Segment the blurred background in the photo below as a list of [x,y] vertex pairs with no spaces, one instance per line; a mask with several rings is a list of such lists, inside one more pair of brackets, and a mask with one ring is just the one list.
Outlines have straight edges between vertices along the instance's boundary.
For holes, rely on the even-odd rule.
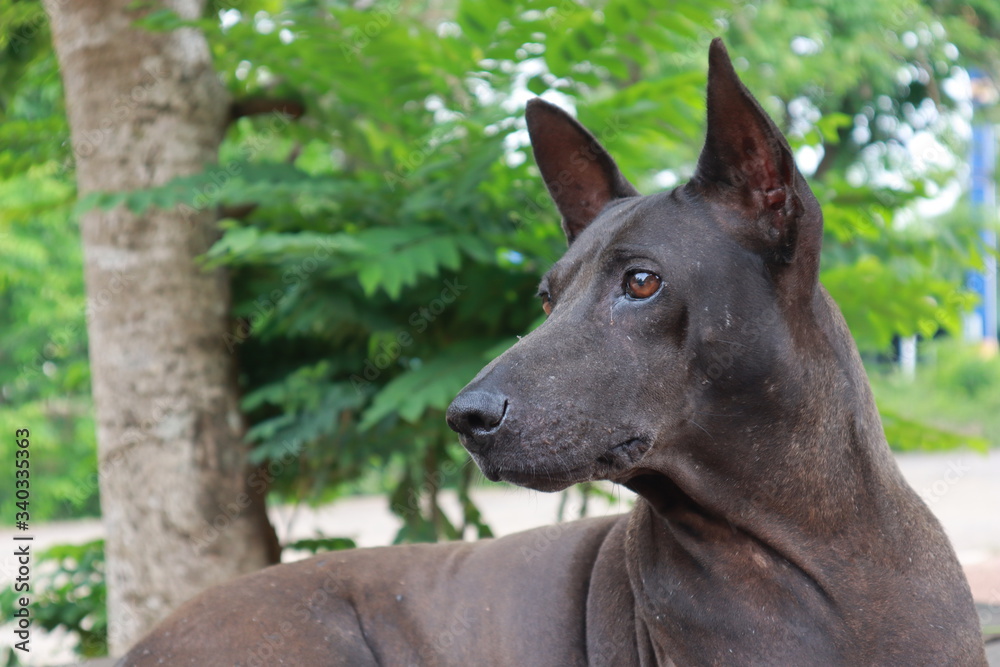
[[[490,536],[505,519],[486,510],[485,502],[515,505],[526,491],[491,491],[445,424],[442,411],[465,382],[543,317],[534,296],[539,276],[566,248],[557,218],[533,165],[522,116],[525,101],[538,94],[571,111],[604,143],[629,179],[646,194],[682,183],[691,175],[702,142],[707,44],[722,35],[744,81],[786,133],[826,213],[822,281],[841,307],[867,365],[892,448],[912,454],[932,506],[984,469],[995,475],[1000,432],[1000,361],[997,357],[994,171],[1000,7],[994,0],[756,0],[702,0],[343,2],[331,0],[231,0],[111,2],[0,0],[0,461],[14,461],[14,430],[31,428],[32,520],[48,549],[35,564],[35,627],[57,630],[55,654],[104,655],[109,649],[108,570],[123,562],[111,586],[111,620],[163,615],[114,596],[114,586],[142,591],[124,572],[153,572],[161,565],[136,545],[143,530],[163,533],[152,514],[169,512],[169,500],[142,502],[150,524],[125,530],[133,546],[112,546],[118,503],[131,507],[149,469],[130,461],[105,471],[124,439],[186,499],[223,483],[224,471],[203,460],[172,460],[163,446],[202,439],[236,462],[235,487],[266,495],[276,530],[232,539],[265,543],[262,561],[361,544]],[[171,376],[170,346],[193,350],[218,366],[234,408],[236,436],[165,434],[165,425],[191,408],[169,397],[199,395],[209,380]],[[619,493],[594,484],[554,498],[527,495],[528,522],[544,523],[623,503]],[[192,535],[229,528],[231,499],[219,494],[192,510]],[[156,247],[190,252],[190,276],[158,264]],[[1000,556],[1000,533],[968,555],[976,564]],[[4,522],[13,525],[14,484],[0,482]],[[190,548],[170,566],[197,570],[205,564]],[[130,643],[147,622],[110,639],[113,652]],[[6,585],[0,596],[5,617],[14,595]],[[133,257],[115,265],[112,245]],[[164,396],[156,400],[157,373],[164,376]],[[160,331],[169,341],[143,349]],[[26,656],[6,648],[9,665]]]

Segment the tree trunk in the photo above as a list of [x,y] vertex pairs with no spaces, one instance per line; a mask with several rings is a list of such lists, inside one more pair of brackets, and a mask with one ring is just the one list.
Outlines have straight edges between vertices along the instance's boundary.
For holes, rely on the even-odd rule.
[[[101,502],[105,526],[111,654],[121,654],[165,614],[204,588],[268,564],[276,557],[274,534],[263,510],[263,488],[249,482],[233,355],[224,346],[230,303],[228,280],[224,271],[202,271],[195,260],[215,239],[214,213],[207,210],[188,215],[153,208],[137,216],[120,207],[108,212],[93,210],[82,216],[92,385],[97,421]],[[134,0],[45,0],[62,74],[81,196],[93,191],[121,191],[160,185],[178,176],[197,172],[216,159],[226,122],[228,98],[213,69],[208,44],[201,33],[187,28],[167,33],[149,33],[132,26],[139,14],[127,8]],[[201,17],[205,0],[164,0],[161,4],[187,19]]]

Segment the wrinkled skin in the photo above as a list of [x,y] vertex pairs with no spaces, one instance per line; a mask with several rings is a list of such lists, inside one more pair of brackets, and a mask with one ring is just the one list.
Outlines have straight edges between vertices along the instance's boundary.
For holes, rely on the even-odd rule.
[[446,416],[486,476],[549,492],[588,480],[609,480],[628,486],[641,496],[628,516],[578,522],[470,544],[421,545],[339,552],[269,569],[213,589],[183,606],[128,655],[121,664],[255,665],[283,662],[298,665],[987,665],[968,585],[940,525],[902,478],[889,452],[858,353],[836,306],[817,281],[823,217],[781,134],[739,80],[720,41],[710,50],[707,139],[693,181],[673,191],[642,198],[588,131],[559,109],[538,99],[529,104],[527,120],[538,167],[563,217],[569,250],[543,278],[539,291],[549,319],[484,369],[455,399]]

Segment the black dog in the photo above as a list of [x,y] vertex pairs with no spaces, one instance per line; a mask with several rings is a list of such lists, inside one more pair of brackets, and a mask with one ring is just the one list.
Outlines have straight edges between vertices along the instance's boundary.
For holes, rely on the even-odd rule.
[[567,524],[556,539],[534,531],[489,541],[338,552],[266,570],[212,590],[186,604],[127,656],[123,664],[294,665],[986,665],[982,641],[968,586],[941,527],[902,478],[889,452],[858,354],[837,308],[817,281],[822,215],[781,134],[739,80],[719,40],[710,52],[707,139],[693,181],[670,192],[641,198],[590,134],[560,109],[535,99],[526,115],[538,166],[562,214],[570,249],[543,279],[540,291],[548,321],[484,369],[454,401],[447,417],[487,476],[550,492],[586,480],[606,479],[626,485],[642,496],[629,516]]

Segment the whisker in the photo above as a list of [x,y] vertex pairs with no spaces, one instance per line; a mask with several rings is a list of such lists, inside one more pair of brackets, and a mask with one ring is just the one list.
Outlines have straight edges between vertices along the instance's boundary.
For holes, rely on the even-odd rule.
[[694,425],[704,432],[714,441],[715,441],[715,439],[710,432],[703,427],[694,420],[690,419],[689,421]]

